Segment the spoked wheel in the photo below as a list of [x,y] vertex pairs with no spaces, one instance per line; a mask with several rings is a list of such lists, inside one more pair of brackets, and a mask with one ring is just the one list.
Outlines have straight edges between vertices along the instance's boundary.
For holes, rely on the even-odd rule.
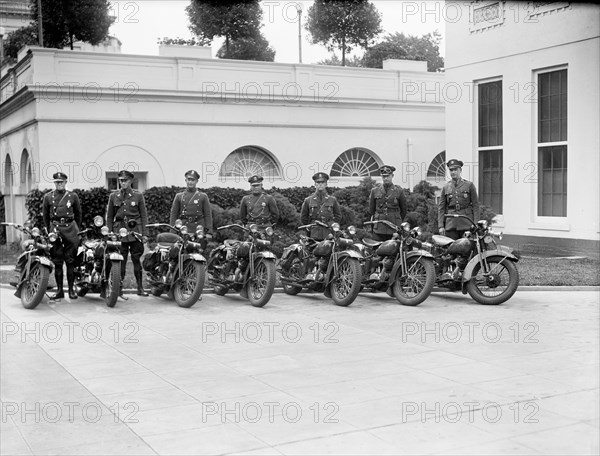
[[356,299],[361,287],[361,282],[362,272],[360,264],[358,260],[354,258],[345,258],[340,263],[338,269],[338,275],[333,280],[330,286],[331,297],[336,305],[343,306],[348,306]]
[[476,264],[471,278],[467,283],[467,290],[470,296],[476,301],[481,304],[488,305],[497,305],[503,303],[512,297],[518,288],[519,280],[519,276],[517,268],[513,261],[507,259],[497,258],[489,258],[486,260],[488,272],[486,272],[481,268],[481,264]]
[[433,288],[435,281],[435,267],[433,261],[428,258],[421,257],[419,258],[409,258],[406,262],[407,270],[406,275],[402,275],[402,271],[398,271],[398,276],[394,282],[393,287],[393,292],[395,297],[401,304],[409,306],[415,306],[423,302],[430,294]]
[[113,261],[108,265],[110,265],[110,269],[105,285],[105,301],[107,306],[111,308],[115,306],[120,293],[121,285],[121,261]]
[[[296,281],[302,279],[302,266],[300,260],[296,258],[293,262],[289,269],[288,278]],[[302,287],[281,283],[285,293],[289,295],[296,295],[302,291]]]
[[34,309],[41,301],[46,291],[49,278],[49,268],[38,263],[36,263],[31,268],[29,278],[22,286],[21,293],[21,301],[24,308],[29,309]]
[[183,269],[176,280],[172,287],[173,295],[175,300],[180,307],[188,308],[194,305],[200,297],[204,286],[205,276],[205,265],[195,260],[186,260],[183,265]]
[[248,298],[251,304],[256,307],[263,307],[270,299],[273,293],[275,285],[275,265],[273,260],[262,260],[257,262],[256,266],[254,270],[254,274],[249,281],[247,287]]

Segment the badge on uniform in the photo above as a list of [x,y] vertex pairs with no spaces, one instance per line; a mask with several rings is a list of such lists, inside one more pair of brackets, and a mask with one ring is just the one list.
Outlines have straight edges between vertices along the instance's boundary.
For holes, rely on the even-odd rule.
[[262,206],[265,207],[266,205],[265,201],[264,203],[263,201]]
[[468,198],[468,193],[466,192],[464,192],[463,195],[464,198]]
[[135,206],[136,205],[135,201],[132,201],[131,204],[131,206]]
[[194,200],[194,202],[193,200],[194,204],[198,204],[199,200]]
[[68,200],[66,206],[68,208],[72,207],[71,206],[71,202],[72,201]]

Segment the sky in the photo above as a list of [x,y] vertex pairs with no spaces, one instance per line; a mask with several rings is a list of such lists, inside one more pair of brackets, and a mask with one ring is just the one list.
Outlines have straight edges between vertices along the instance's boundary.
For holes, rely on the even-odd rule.
[[[193,36],[188,27],[188,20],[185,9],[191,0],[111,0],[111,12],[116,19],[110,30],[111,35],[116,36],[122,43],[122,53],[132,54],[158,55],[158,39],[163,37],[188,39]],[[302,7],[302,63],[316,63],[332,56],[323,46],[310,44],[305,26],[308,8],[313,4],[312,0],[291,1],[285,0],[262,0],[263,16],[263,33],[276,52],[275,61],[285,63],[299,63],[299,45],[297,4]],[[453,14],[446,7],[443,1],[416,1],[374,0],[372,2],[381,14],[384,32],[380,36],[380,41],[387,33],[402,32],[411,35],[420,36],[438,30],[444,36],[445,31],[444,20],[446,15]],[[213,58],[224,40],[218,38],[212,44],[212,52]],[[440,54],[444,57],[444,40],[440,46]],[[363,55],[360,50],[350,55]]]

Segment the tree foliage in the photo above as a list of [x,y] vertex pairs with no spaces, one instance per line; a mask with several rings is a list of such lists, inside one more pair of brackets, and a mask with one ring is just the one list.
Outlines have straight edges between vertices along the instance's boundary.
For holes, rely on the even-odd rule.
[[315,0],[314,4],[309,8],[306,28],[309,32],[313,44],[322,43],[330,52],[338,48],[342,53],[342,66],[346,65],[346,55],[355,47],[367,48],[370,44],[382,30],[381,25],[381,17],[375,6],[367,0],[350,0],[346,1],[336,0]]
[[218,50],[216,56],[223,59],[236,59],[243,60],[266,61],[273,62],[275,57],[275,50],[271,48],[267,39],[258,30],[257,35],[234,39],[229,44],[229,48],[228,50],[225,44]]
[[204,46],[210,44],[210,42],[206,40],[203,40],[197,37],[193,37],[188,39],[181,38],[181,37],[174,38],[166,37],[158,38],[157,43],[159,45],[176,45],[199,46]]
[[[342,66],[342,61],[336,54],[331,54],[333,55],[329,58],[320,61],[316,63],[319,65]],[[363,57],[352,56],[352,58],[346,58],[345,66],[350,67],[363,67]]]
[[16,61],[19,49],[27,45],[36,45],[38,42],[38,27],[30,23],[30,25],[19,28],[7,34],[4,43],[4,59],[11,61]]
[[190,24],[189,28],[196,35],[200,41],[209,43],[213,41],[215,37],[225,37],[225,53],[229,56],[231,41],[254,37],[260,34],[262,11],[258,0],[230,0],[226,1],[204,0],[192,0],[186,9]]
[[428,71],[442,71],[444,66],[444,61],[439,52],[439,45],[441,41],[441,35],[437,30],[421,37],[406,35],[403,33],[388,34],[383,41],[373,46],[366,51],[363,59],[365,67],[374,68],[383,68],[383,60],[392,59],[427,61]]

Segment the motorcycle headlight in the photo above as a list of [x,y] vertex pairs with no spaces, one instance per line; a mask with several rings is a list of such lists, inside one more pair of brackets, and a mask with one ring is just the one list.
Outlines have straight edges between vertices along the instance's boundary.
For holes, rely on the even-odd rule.
[[356,228],[352,225],[348,227],[347,230],[351,235],[355,235],[356,233]]
[[100,227],[104,224],[104,220],[102,216],[99,215],[94,217],[93,222],[96,227]]
[[265,240],[257,239],[256,242],[257,247],[261,248],[265,248],[269,246],[270,246],[271,242],[267,240]]
[[404,222],[401,224],[401,228],[406,232],[409,232],[410,230],[410,224],[408,222]]
[[177,219],[175,222],[175,227],[179,229],[183,226],[183,223],[181,219]]
[[338,237],[338,243],[342,246],[348,246],[353,244],[353,241],[350,239],[340,237],[339,239]]
[[128,234],[128,230],[125,228],[120,228],[119,231],[119,236],[122,237],[126,237]]
[[41,231],[36,227],[34,227],[31,232],[31,233],[33,237],[39,237],[41,235]]
[[55,243],[58,237],[56,233],[55,232],[51,232],[48,237],[49,241],[53,243],[54,241]]
[[274,233],[274,231],[272,227],[267,227],[265,230],[265,231],[268,236],[272,236]]
[[102,226],[101,230],[101,234],[104,236],[105,236],[109,234],[109,230],[107,226]]
[[258,226],[255,224],[251,224],[249,227],[249,228],[252,233],[256,233],[258,230]]
[[201,244],[196,242],[188,241],[187,244],[187,251],[189,252],[193,252],[201,249]]
[[188,230],[187,226],[181,226],[180,229],[180,233],[184,235],[188,234]]
[[340,226],[339,223],[336,222],[332,224],[331,227],[332,228],[334,232],[336,232],[340,230]]
[[487,220],[479,220],[477,223],[477,225],[481,228],[486,229],[488,227],[488,223]]

